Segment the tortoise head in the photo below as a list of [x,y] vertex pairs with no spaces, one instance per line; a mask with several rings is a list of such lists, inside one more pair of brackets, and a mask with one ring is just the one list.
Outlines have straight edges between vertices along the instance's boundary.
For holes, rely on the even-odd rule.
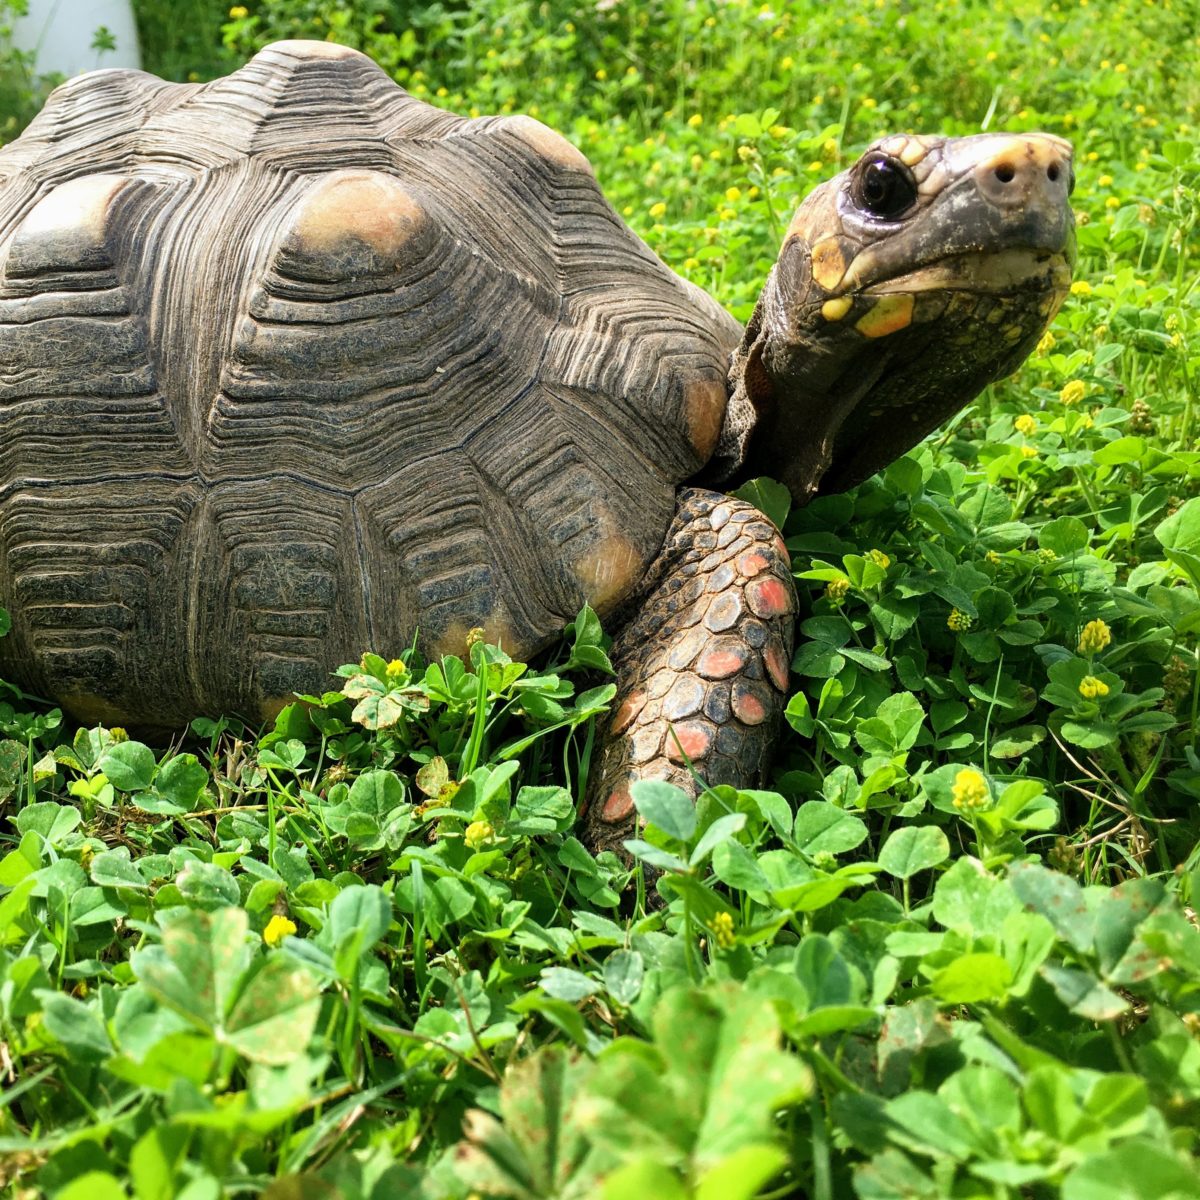
[[1070,144],[1055,136],[994,134],[955,138],[894,135],[875,143],[852,168],[811,192],[796,213],[732,367],[732,404],[722,450],[753,474],[770,474],[786,483],[798,501],[853,486],[904,452],[975,397],[988,382],[1012,373],[1031,351],[1068,291],[1074,259],[1074,219],[1067,199],[1074,185]]

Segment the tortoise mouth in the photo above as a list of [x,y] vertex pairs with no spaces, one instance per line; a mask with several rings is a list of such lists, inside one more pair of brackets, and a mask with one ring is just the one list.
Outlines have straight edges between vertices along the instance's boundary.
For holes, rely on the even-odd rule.
[[1001,251],[961,253],[947,256],[919,269],[874,282],[862,290],[862,295],[875,296],[943,291],[969,292],[983,294],[1001,294],[1066,291],[1070,286],[1073,265],[1071,256],[1065,252],[1018,248]]

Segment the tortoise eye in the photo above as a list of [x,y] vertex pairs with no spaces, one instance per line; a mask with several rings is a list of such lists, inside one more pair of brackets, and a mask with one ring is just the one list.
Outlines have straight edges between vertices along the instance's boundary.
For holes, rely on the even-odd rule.
[[853,185],[853,196],[857,205],[874,216],[886,218],[896,217],[909,208],[916,200],[917,188],[907,168],[900,161],[884,156],[869,158],[857,171]]

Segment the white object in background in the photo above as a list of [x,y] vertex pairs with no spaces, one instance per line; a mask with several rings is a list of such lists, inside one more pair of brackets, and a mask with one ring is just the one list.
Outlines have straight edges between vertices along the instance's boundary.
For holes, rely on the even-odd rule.
[[[38,74],[60,73],[68,77],[89,70],[114,67],[140,67],[140,54],[131,0],[29,0],[27,15],[16,20],[13,27],[13,42],[18,48],[35,53],[35,69]],[[97,29],[102,26],[107,29],[115,42],[114,50],[98,50],[91,47]]]

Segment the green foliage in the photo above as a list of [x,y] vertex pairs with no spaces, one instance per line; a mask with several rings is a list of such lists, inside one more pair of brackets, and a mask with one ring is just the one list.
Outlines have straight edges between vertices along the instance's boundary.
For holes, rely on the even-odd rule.
[[[384,0],[264,0],[244,6],[138,0],[147,65],[180,78],[211,78],[275,37],[332,37],[367,50],[415,94],[462,112],[531,112],[584,148],[616,207],[669,263],[747,317],[795,201],[885,131],[1049,128],[1077,142],[1080,282],[1034,358],[942,433],[852,493],[793,510],[779,484],[755,479],[742,493],[784,525],[802,603],[786,725],[769,790],[708,789],[696,804],[665,783],[634,787],[645,827],[625,860],[588,853],[572,832],[600,717],[614,695],[600,622],[581,612],[553,662],[533,669],[480,642],[433,663],[364,654],[324,694],[297,698],[265,732],[206,718],[168,750],[105,728],[76,728],[59,712],[0,683],[0,1186],[58,1197],[296,1195],[734,1200],[753,1197],[1179,1199],[1200,1194],[1200,938],[1191,911],[1200,888],[1197,636],[1200,632],[1200,454],[1196,453],[1197,203],[1195,29],[1186,3],[869,3],[537,5],[486,0],[412,8]],[[14,132],[38,102],[26,72],[3,112]],[[24,66],[0,38],[0,71]]]

